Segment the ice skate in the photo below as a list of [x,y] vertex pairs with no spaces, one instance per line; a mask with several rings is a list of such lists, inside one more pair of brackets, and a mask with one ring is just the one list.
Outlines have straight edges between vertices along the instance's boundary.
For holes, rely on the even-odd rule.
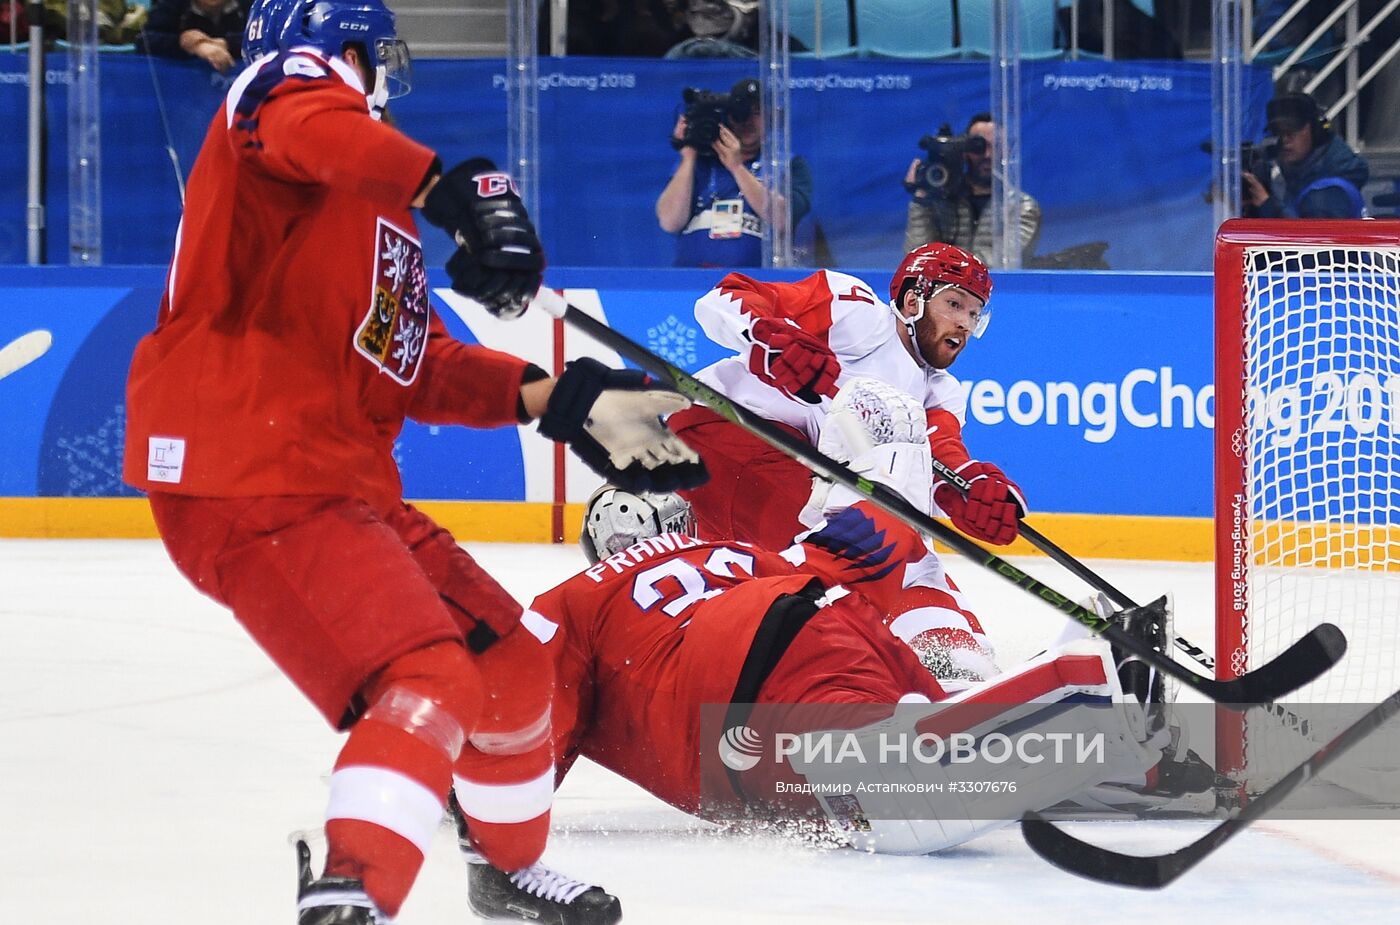
[[[1215,809],[1217,788],[1230,786],[1230,781],[1219,778],[1214,768],[1188,746],[1187,729],[1178,711],[1173,710],[1177,687],[1165,675],[1137,657],[1114,647],[1114,657],[1123,691],[1144,704],[1149,743],[1162,750],[1162,760],[1148,772],[1146,782],[1140,787],[1118,787],[1123,799],[1112,799],[1113,784],[1096,789],[1104,802],[1115,809],[1154,815],[1211,813]],[[1097,614],[1118,624],[1123,630],[1151,646],[1156,651],[1170,658],[1170,646],[1174,635],[1172,598],[1169,594],[1143,606],[1115,612],[1105,595],[1099,594],[1090,602]]]
[[469,902],[475,914],[487,920],[526,921],[552,925],[612,925],[622,920],[620,901],[599,887],[569,878],[539,863],[509,875],[478,859],[469,861]]
[[304,840],[298,839],[296,845],[298,872],[298,925],[392,925],[392,919],[384,914],[367,894],[361,881],[355,878],[335,877],[312,878],[309,847]]
[[600,887],[570,878],[539,863],[510,874],[490,865],[477,853],[470,840],[465,819],[453,792],[449,792],[448,809],[457,829],[460,848],[469,867],[468,893],[469,904],[476,915],[489,921],[525,921],[549,925],[613,925],[622,919],[620,900]]

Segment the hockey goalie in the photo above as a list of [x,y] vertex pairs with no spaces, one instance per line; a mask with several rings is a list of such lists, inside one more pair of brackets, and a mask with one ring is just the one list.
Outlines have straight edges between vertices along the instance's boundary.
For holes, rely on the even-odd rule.
[[[1068,632],[1054,646],[1024,664],[952,696],[889,627],[884,616],[903,589],[906,568],[929,553],[924,539],[841,485],[815,487],[807,511],[817,525],[781,554],[743,543],[696,540],[687,503],[676,495],[640,495],[605,486],[590,498],[581,542],[592,566],[536,598],[531,607],[548,630],[558,681],[552,715],[560,781],[580,755],[601,764],[686,812],[716,819],[733,818],[734,809],[822,818],[857,847],[883,852],[924,853],[950,847],[1029,811],[1076,799],[1097,807],[1119,803],[1146,805],[1210,789],[1214,774],[1192,753],[1178,753],[1162,718],[1163,683],[1144,665],[1079,632]],[[764,707],[822,706],[819,716],[860,738],[906,723],[909,731],[978,738],[1052,722],[1070,706],[1092,701],[1105,708],[1081,711],[1083,731],[1107,743],[1100,762],[1010,769],[1024,806],[958,784],[984,769],[937,761],[920,766],[927,792],[941,783],[938,806],[913,807],[899,818],[852,820],[849,801],[814,795],[843,789],[832,768],[804,765],[800,755],[740,772],[721,766],[721,741],[701,728],[704,704],[726,705],[729,731]],[[859,473],[893,488],[921,510],[929,510],[930,460],[919,401],[875,380],[853,379],[838,393],[821,434],[821,448]],[[1128,630],[1160,647],[1169,631],[1160,606],[1119,615]],[[728,783],[717,796],[701,778]],[[778,788],[789,796],[767,799]]]

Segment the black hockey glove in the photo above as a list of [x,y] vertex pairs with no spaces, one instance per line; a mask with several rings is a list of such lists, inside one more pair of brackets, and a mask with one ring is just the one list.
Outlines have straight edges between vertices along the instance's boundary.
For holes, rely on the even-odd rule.
[[542,246],[517,192],[513,179],[485,158],[464,161],[445,174],[428,194],[421,212],[429,222],[447,230],[460,246],[446,264],[453,289],[480,302],[495,316],[512,319],[522,314],[541,284],[545,262]]
[[540,434],[568,445],[592,470],[623,490],[664,492],[699,486],[709,477],[699,456],[668,430],[660,416],[687,408],[689,400],[637,370],[613,370],[594,359],[585,357],[570,362],[555,385],[539,427]]

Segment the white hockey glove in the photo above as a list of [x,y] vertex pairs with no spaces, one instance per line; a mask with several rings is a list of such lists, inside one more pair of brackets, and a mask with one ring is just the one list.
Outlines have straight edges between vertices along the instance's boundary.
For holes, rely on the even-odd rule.
[[[856,473],[893,489],[924,514],[930,511],[932,472],[924,409],[917,399],[886,383],[872,378],[853,378],[840,388],[822,425],[817,449]],[[850,489],[814,477],[812,493],[800,516],[804,525],[815,526],[825,512],[839,510],[863,499]]]
[[690,406],[689,400],[637,370],[614,370],[586,356],[570,362],[557,381],[539,425],[540,434],[568,445],[590,468],[612,484],[630,491],[668,492],[702,485],[709,476],[699,456],[675,436],[660,418]]

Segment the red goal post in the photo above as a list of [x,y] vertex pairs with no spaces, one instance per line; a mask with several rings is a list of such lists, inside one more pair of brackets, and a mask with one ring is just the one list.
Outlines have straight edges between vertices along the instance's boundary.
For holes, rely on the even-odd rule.
[[[1230,679],[1268,659],[1324,619],[1335,622],[1348,634],[1349,652],[1332,671],[1288,699],[1294,703],[1371,703],[1400,687],[1400,517],[1400,221],[1231,220],[1220,227],[1215,246],[1215,564],[1217,677]],[[1248,779],[1261,724],[1274,719],[1256,710],[1245,716],[1221,710],[1216,726],[1217,768]]]

